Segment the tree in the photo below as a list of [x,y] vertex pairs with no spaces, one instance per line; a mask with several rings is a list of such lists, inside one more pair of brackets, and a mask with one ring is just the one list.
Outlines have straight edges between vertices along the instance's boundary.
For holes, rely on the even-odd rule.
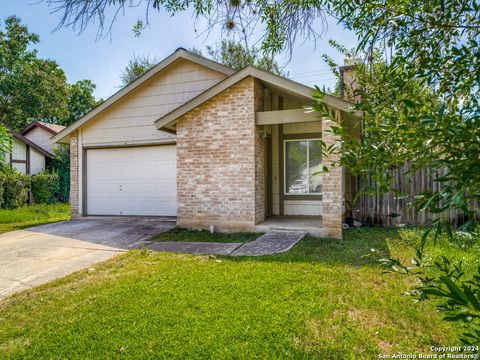
[[138,35],[148,24],[150,11],[164,11],[172,15],[182,11],[191,11],[197,19],[201,17],[207,20],[207,32],[216,27],[237,40],[242,41],[244,46],[248,47],[249,40],[253,37],[260,35],[259,41],[263,50],[271,55],[282,52],[286,49],[290,50],[298,37],[316,40],[326,33],[327,28],[326,15],[329,10],[328,2],[321,0],[289,1],[269,1],[261,0],[253,1],[249,0],[215,1],[193,0],[139,0],[134,2],[129,0],[43,0],[52,7],[55,13],[59,13],[61,17],[57,29],[66,26],[82,32],[92,23],[98,26],[98,38],[110,33],[112,23],[116,20],[118,14],[126,12],[129,8],[138,10],[142,6],[145,12],[145,19],[139,19],[133,30]]
[[[216,61],[235,70],[239,70],[248,65],[252,65],[264,70],[280,75],[285,76],[287,75],[274,59],[273,56],[264,54],[261,50],[254,47],[250,48],[247,47],[241,43],[230,39],[230,40],[222,39],[215,47],[211,46],[207,46],[207,56]],[[202,55],[201,51],[195,49],[190,50]]]
[[68,115],[58,121],[58,123],[65,126],[69,125],[84,115],[103,101],[102,99],[97,100],[94,96],[93,92],[97,86],[89,80],[80,80],[73,84],[68,84],[68,94],[67,105]]
[[[233,40],[228,40],[224,39],[214,46],[207,46],[207,57],[238,71],[248,65],[252,65],[264,70],[283,76],[288,76],[273,58],[262,53],[259,49],[253,48],[247,48],[240,43]],[[134,56],[122,72],[121,77],[123,85],[127,85],[152,68],[158,61],[155,57],[145,56]],[[192,47],[189,51],[200,56],[203,56],[202,50]]]
[[92,94],[96,86],[89,80],[81,80],[74,84],[67,83],[65,74],[55,61],[38,58],[36,49],[29,49],[40,41],[38,35],[31,33],[26,26],[22,24],[20,19],[16,17],[10,17],[5,20],[4,30],[0,31],[0,121],[16,131],[20,131],[32,121],[36,120],[68,125],[83,115],[98,103]]
[[[422,170],[429,169],[433,181],[441,185],[440,190],[417,194],[398,194],[402,196],[411,196],[417,211],[428,211],[439,215],[453,208],[464,212],[471,220],[460,226],[460,234],[440,218],[431,222],[435,230],[432,237],[430,227],[414,246],[416,255],[409,262],[380,254],[381,262],[393,271],[416,277],[417,282],[410,292],[417,300],[437,299],[445,320],[462,322],[466,327],[461,340],[467,344],[480,344],[480,272],[467,277],[460,261],[450,258],[431,259],[425,252],[427,242],[434,241],[442,234],[453,239],[466,231],[474,238],[479,238],[479,231],[474,222],[473,202],[480,200],[480,114],[479,104],[480,64],[478,57],[480,34],[480,4],[476,1],[429,2],[392,0],[363,2],[333,1],[331,9],[345,25],[356,32],[360,40],[360,52],[353,55],[364,60],[357,66],[359,87],[354,93],[363,99],[356,107],[364,111],[364,130],[362,139],[353,139],[341,123],[334,130],[343,140],[341,163],[351,169],[354,174],[371,174],[377,183],[375,190],[386,191],[392,190],[392,172],[408,163],[413,167],[403,175],[409,177]],[[334,117],[326,106],[319,102],[315,108],[326,116]],[[324,95],[318,90],[317,95],[320,101]]]
[[127,85],[136,79],[157,64],[158,60],[154,57],[146,56],[135,56],[131,59],[130,59],[127,65],[120,75],[120,78],[123,84],[123,85]]
[[22,25],[20,19],[16,17],[8,17],[4,23],[4,29],[0,31],[0,121],[8,125],[14,130],[19,131],[33,120],[46,120],[54,118],[64,118],[67,114],[67,97],[66,78],[64,73],[54,61],[39,59],[35,50],[28,50],[29,46],[38,43],[39,39],[37,35],[29,32],[26,26]]

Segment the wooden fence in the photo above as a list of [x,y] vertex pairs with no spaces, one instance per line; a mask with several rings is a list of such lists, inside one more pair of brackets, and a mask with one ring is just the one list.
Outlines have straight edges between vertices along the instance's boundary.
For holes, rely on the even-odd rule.
[[[463,212],[452,209],[445,213],[439,214],[433,214],[426,212],[419,213],[411,206],[412,198],[399,199],[395,194],[391,192],[384,194],[377,192],[377,194],[361,196],[353,205],[353,217],[370,224],[388,226],[398,223],[412,225],[427,225],[431,220],[441,216],[446,219],[453,225],[457,225],[466,221]],[[405,177],[404,173],[410,169],[410,165],[407,165],[400,169],[393,171],[394,179],[394,189],[407,194],[416,195],[420,194],[426,191],[437,191],[441,189],[442,184],[432,180],[437,177],[436,173],[434,177],[431,169],[424,169],[412,177]],[[477,220],[480,220],[480,204],[472,202],[472,207],[475,211]],[[360,190],[365,183],[357,177],[355,187]],[[370,177],[366,180],[368,186],[376,186]],[[401,215],[395,218],[395,214]]]

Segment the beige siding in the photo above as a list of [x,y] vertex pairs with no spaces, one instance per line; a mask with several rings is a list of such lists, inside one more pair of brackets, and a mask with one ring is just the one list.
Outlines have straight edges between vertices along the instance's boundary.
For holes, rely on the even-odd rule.
[[[34,149],[30,146],[30,152],[29,156],[30,164],[30,174],[36,174],[42,172],[45,168],[45,155]],[[27,161],[27,145],[14,137],[12,147],[12,160]],[[27,172],[27,163],[17,163],[13,162],[11,166],[23,174]],[[10,160],[10,154],[8,152],[5,156],[7,162],[11,161]]]
[[49,132],[37,126],[28,132],[25,136],[26,138],[30,140],[37,145],[44,149],[48,151],[51,151],[52,140],[51,142],[52,133]]
[[317,133],[321,133],[322,130],[321,121],[317,121],[319,122],[298,123],[292,124],[284,124],[283,129],[284,134],[298,134]]
[[45,155],[42,154],[36,150],[32,148],[30,148],[30,174],[34,175],[39,173],[42,172],[45,168]]
[[284,215],[289,216],[301,215],[310,216],[322,216],[322,200],[288,200],[284,199]]
[[12,150],[12,160],[26,160],[27,158],[27,150],[26,144],[19,140],[15,138],[13,139]]
[[174,138],[174,136],[157,130],[154,124],[155,120],[176,108],[222,80],[225,75],[186,60],[179,60],[130,93],[99,115],[90,123],[83,127],[82,131],[83,139],[83,144],[94,144],[131,142],[129,143],[159,142]]
[[24,163],[12,163],[12,167],[21,173],[24,174],[26,173],[26,164]]

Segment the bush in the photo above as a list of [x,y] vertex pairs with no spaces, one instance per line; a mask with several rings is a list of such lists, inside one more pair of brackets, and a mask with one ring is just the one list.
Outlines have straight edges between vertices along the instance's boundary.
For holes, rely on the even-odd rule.
[[69,202],[70,180],[70,149],[69,145],[65,144],[58,144],[58,146],[54,149],[55,157],[52,162],[52,167],[55,172],[58,173],[59,179],[59,184],[58,197],[61,202]]
[[30,176],[22,174],[15,170],[4,167],[0,173],[0,181],[3,185],[2,186],[3,192],[2,197],[3,201],[2,208],[16,208],[23,205],[27,202],[30,189]]
[[37,204],[52,204],[57,202],[57,196],[59,189],[59,175],[55,172],[42,172],[42,173],[31,176],[31,190],[32,194],[33,202]]
[[2,208],[3,200],[3,196],[4,190],[3,186],[4,180],[3,176],[0,175],[0,209]]

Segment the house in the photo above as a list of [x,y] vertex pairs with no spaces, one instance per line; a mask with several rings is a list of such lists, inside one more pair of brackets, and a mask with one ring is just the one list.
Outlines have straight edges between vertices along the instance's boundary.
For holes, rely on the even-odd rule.
[[54,143],[53,136],[57,134],[65,128],[65,126],[37,121],[33,121],[26,127],[21,132],[22,135],[48,152],[53,154]]
[[37,174],[43,171],[50,163],[54,156],[52,148],[53,144],[52,137],[65,128],[64,126],[44,123],[37,121],[31,123],[20,133],[11,130],[12,140],[12,147],[11,152],[5,155],[7,163],[12,167],[24,174]]
[[37,174],[41,172],[50,165],[51,160],[55,156],[53,150],[54,142],[52,137],[65,128],[64,126],[54,124],[50,124],[38,121],[33,121],[20,133],[10,130],[12,137],[12,149],[10,153],[5,154],[7,163],[14,168],[24,174]]
[[[153,68],[55,136],[54,141],[71,144],[71,207],[73,216],[104,215],[175,216],[178,226],[199,229],[213,228],[219,231],[260,231],[278,227],[305,229],[313,234],[341,238],[346,196],[351,197],[349,178],[342,167],[332,167],[329,172],[319,172],[321,165],[329,166],[330,161],[321,157],[320,138],[328,145],[338,144],[338,139],[329,131],[333,121],[305,111],[304,107],[312,103],[312,88],[251,66],[236,71],[183,49],[179,49]],[[355,122],[360,114],[351,111],[351,103],[341,98],[326,96],[325,101],[343,121]]]

